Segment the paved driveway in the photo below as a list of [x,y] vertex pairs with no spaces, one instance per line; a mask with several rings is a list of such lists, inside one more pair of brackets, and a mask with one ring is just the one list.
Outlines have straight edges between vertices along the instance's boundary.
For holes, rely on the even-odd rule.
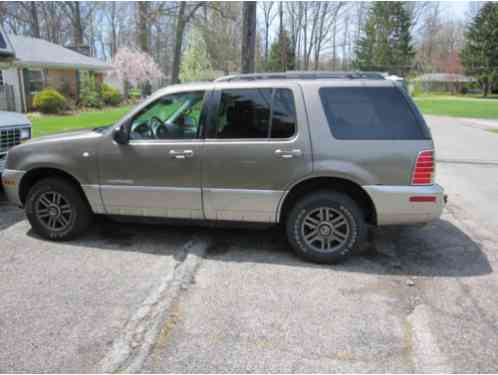
[[459,119],[444,117],[427,116],[427,118],[431,126],[437,149],[437,157],[441,162],[437,164],[437,171],[438,179],[450,195],[450,199],[466,210],[465,214],[469,220],[473,220],[498,232],[498,205],[497,201],[498,185],[498,134],[487,131],[487,129],[498,129],[498,121]]
[[368,253],[337,266],[320,266],[303,262],[294,257],[280,234],[271,230],[229,230],[117,224],[103,221],[88,235],[74,242],[57,244],[41,241],[32,234],[21,211],[5,205],[0,206],[0,239],[2,260],[0,276],[0,371],[144,371],[153,372],[238,371],[404,371],[498,371],[497,332],[498,280],[495,272],[498,246],[496,188],[497,164],[498,136],[484,131],[482,125],[464,120],[430,117],[430,122],[438,148],[438,180],[449,190],[450,202],[441,219],[425,227],[396,227],[378,230],[374,247]]
[[127,225],[123,226],[101,223],[99,229],[76,241],[67,243],[54,243],[41,240],[33,235],[22,211],[0,203],[0,322],[0,372],[24,371],[31,372],[46,371],[50,372],[81,371],[91,370],[106,354],[117,336],[130,318],[130,314],[140,308],[152,289],[173,271],[183,257],[182,248],[187,236],[180,230],[171,230]]

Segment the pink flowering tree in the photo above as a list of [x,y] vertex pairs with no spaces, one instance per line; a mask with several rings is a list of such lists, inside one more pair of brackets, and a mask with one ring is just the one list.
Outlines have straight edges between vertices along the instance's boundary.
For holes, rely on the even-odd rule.
[[121,47],[112,59],[112,65],[113,69],[109,74],[111,78],[115,78],[123,82],[125,86],[125,95],[127,95],[128,84],[138,85],[142,85],[148,82],[162,78],[163,74],[158,66],[150,55],[144,52],[124,47]]

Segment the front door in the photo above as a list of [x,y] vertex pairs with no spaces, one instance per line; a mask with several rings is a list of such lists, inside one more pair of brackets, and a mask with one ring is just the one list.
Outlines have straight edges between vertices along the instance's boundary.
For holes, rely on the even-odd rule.
[[279,88],[257,87],[246,82],[239,88],[225,88],[221,83],[214,93],[218,106],[216,117],[211,115],[202,164],[203,192],[205,214],[208,219],[219,220],[262,222],[276,222],[277,209],[286,189],[292,184],[311,172],[312,166],[309,137],[303,100],[300,88],[294,84],[284,84]]
[[127,122],[130,136],[129,144],[123,145],[115,143],[111,137],[101,143],[99,153],[100,181],[100,190],[105,210],[108,214],[159,217],[198,219],[203,218],[201,193],[200,164],[203,142],[199,138],[204,98],[204,91],[174,93],[164,96],[146,106]]

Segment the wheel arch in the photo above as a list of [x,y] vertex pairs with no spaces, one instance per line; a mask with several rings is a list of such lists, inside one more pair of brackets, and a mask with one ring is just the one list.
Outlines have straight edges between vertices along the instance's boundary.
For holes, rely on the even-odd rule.
[[25,173],[21,180],[19,190],[19,198],[22,204],[24,205],[26,198],[31,187],[39,181],[45,178],[50,178],[52,177],[64,179],[72,184],[76,187],[87,202],[88,203],[87,197],[83,190],[80,182],[74,176],[67,172],[61,169],[53,167],[38,167],[32,169]]
[[296,183],[284,194],[279,204],[277,212],[277,222],[284,222],[288,214],[295,203],[304,196],[315,191],[328,190],[344,193],[357,202],[364,213],[366,222],[372,225],[377,225],[377,214],[375,205],[367,192],[357,183],[345,178],[325,176],[320,176],[316,177],[311,177]]

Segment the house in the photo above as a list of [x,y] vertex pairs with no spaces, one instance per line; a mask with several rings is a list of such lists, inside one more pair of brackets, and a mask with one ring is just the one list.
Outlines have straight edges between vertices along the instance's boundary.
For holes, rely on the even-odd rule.
[[473,78],[462,74],[450,73],[431,73],[419,75],[411,81],[419,85],[424,92],[433,92],[437,91],[446,92],[461,92],[468,89],[471,86],[477,82],[477,80]]
[[[40,39],[23,36],[6,34],[0,29],[2,36],[0,42],[0,86],[10,87],[13,93],[16,112],[26,112],[32,110],[32,101],[35,94],[46,87],[55,88],[65,96],[77,99],[79,90],[80,78],[83,73],[89,72],[94,74],[97,82],[103,82],[104,73],[111,68],[110,65],[96,58],[90,57],[59,45]],[[2,53],[2,39],[7,48],[6,53]]]

